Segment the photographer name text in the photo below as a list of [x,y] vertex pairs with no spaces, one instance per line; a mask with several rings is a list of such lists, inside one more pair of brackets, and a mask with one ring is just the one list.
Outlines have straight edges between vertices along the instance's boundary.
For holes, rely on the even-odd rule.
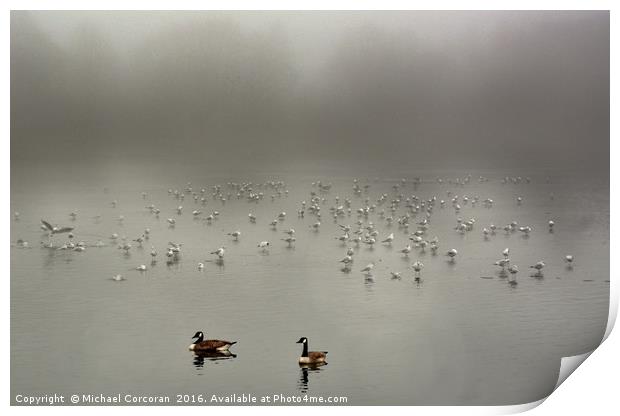
[[101,394],[74,394],[67,396],[58,394],[33,396],[19,394],[15,396],[15,403],[19,405],[35,406],[40,405],[48,406],[53,405],[111,405],[118,404],[161,405],[165,404],[220,405],[282,404],[346,404],[349,399],[345,396],[313,396],[305,394],[299,395],[271,394],[259,396],[251,394],[210,395],[204,394],[177,394],[173,396],[163,395],[148,395],[116,393],[111,395]]

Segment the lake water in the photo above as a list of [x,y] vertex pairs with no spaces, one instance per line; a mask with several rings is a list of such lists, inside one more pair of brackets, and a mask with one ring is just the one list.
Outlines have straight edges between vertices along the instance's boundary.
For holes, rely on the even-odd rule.
[[[216,174],[174,173],[161,178],[138,169],[131,175],[92,181],[76,174],[36,176],[38,180],[12,179],[11,212],[20,211],[20,220],[11,219],[11,386],[13,403],[16,394],[150,394],[154,395],[215,394],[346,396],[350,405],[430,405],[434,404],[503,405],[530,402],[550,394],[557,380],[561,357],[584,353],[598,346],[607,324],[609,297],[609,182],[562,173],[531,173],[532,183],[502,184],[501,179],[512,172],[484,172],[489,181],[479,184],[476,171],[467,185],[439,184],[435,178],[457,178],[454,173],[422,171],[358,177],[360,186],[370,185],[366,194],[353,196],[353,176],[282,172],[221,177]],[[439,237],[438,255],[413,249],[408,258],[398,252],[409,242],[407,232],[395,222],[390,226],[377,214],[398,194],[447,200],[445,209],[436,204],[426,238]],[[375,223],[379,240],[394,232],[394,244],[356,247],[351,272],[343,272],[341,262],[347,247],[334,238],[342,234],[328,211],[336,196],[351,198],[353,213],[337,221],[355,226],[357,210],[368,196],[371,205],[385,192],[389,199],[365,220]],[[75,226],[75,241],[107,244],[80,252],[43,248],[39,242],[48,240],[39,227],[42,218],[54,224]],[[237,357],[214,360],[196,358],[187,348],[198,329],[208,337],[238,341],[231,349]],[[266,198],[255,204],[239,198],[226,185],[228,181],[261,183],[282,179],[290,193],[272,199],[273,188],[260,187]],[[309,228],[317,219],[307,211],[304,219],[296,216],[302,200],[309,202],[315,180],[334,183],[330,193],[321,193],[322,225],[317,233]],[[296,363],[302,347],[295,343],[302,335],[309,338],[310,350],[328,350],[328,365],[315,370],[300,369]],[[480,198],[477,206],[463,205],[459,217],[476,219],[474,230],[461,235],[454,230],[457,216],[446,192]],[[511,262],[519,266],[518,285],[512,287],[493,264],[509,246]],[[151,238],[125,256],[108,237],[114,232],[135,240],[148,226]],[[514,220],[533,229],[529,237],[500,230],[485,241],[481,230],[492,223],[500,227]],[[206,187],[206,206],[194,202],[187,191],[184,202],[169,195],[168,188],[183,190],[189,180],[195,192]],[[183,242],[180,262],[167,266],[165,252],[168,241]],[[211,224],[193,218],[191,211],[200,208],[208,215],[214,209],[221,213]],[[224,203],[210,197],[215,183],[233,197]],[[417,187],[410,181],[395,193],[393,187],[403,175],[423,178]],[[295,228],[297,242],[290,248],[282,241],[284,229]],[[417,259],[424,263],[421,282],[415,282],[410,265]],[[545,260],[544,277],[531,277],[530,264]],[[228,250],[221,266],[209,253],[224,244]],[[360,270],[370,261],[378,261],[370,280]],[[274,230],[268,225],[282,210],[288,215]],[[452,265],[444,254],[452,247],[460,252]],[[568,270],[563,258],[569,253],[575,256],[574,268]],[[157,264],[151,266],[151,244],[159,251]],[[267,253],[256,247],[262,239],[272,242]],[[238,229],[243,233],[237,242],[225,234]],[[66,233],[53,236],[55,245],[67,241]],[[152,204],[161,210],[159,219],[145,207]],[[17,248],[16,239],[29,241],[31,248]],[[489,197],[495,201],[493,208],[485,208],[481,201]],[[394,215],[395,219],[406,212],[404,200]],[[411,221],[410,233],[424,215],[420,214]],[[555,232],[548,232],[547,220],[555,220]],[[127,279],[118,283],[110,278],[119,273]],[[255,225],[248,221],[249,211],[258,216]],[[390,271],[403,273],[401,279],[391,279]],[[140,264],[148,265],[146,273],[134,270]],[[176,227],[169,227],[166,218],[176,218]],[[185,207],[181,216],[175,212],[178,205]],[[78,212],[74,222],[68,214]]]

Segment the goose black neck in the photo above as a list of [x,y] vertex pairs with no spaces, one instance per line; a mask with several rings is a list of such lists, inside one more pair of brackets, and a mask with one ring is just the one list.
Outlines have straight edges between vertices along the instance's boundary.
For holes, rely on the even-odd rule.
[[203,340],[203,336],[204,335],[200,334],[197,339],[195,343],[197,344],[202,342]]
[[303,342],[303,348],[302,357],[308,357],[308,345],[307,340],[304,344]]

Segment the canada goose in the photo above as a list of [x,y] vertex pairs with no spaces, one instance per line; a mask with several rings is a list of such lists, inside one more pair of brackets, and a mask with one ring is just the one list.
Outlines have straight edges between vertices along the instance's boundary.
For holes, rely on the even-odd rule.
[[299,359],[299,364],[326,364],[326,359],[327,351],[308,351],[308,340],[306,337],[302,337],[295,343],[299,343],[303,344],[303,349],[302,354]]
[[199,331],[191,338],[197,340],[189,346],[189,350],[197,352],[222,351],[227,351],[233,345],[237,343],[223,340],[204,340],[204,336],[203,332]]

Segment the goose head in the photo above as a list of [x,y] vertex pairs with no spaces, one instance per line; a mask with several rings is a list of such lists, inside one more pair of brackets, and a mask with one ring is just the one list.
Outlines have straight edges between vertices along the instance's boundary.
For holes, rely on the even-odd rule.
[[204,336],[203,332],[199,331],[195,333],[193,337],[192,335],[192,340],[196,339],[195,343],[203,342]]
[[306,337],[301,337],[296,343],[306,344],[308,341]]

